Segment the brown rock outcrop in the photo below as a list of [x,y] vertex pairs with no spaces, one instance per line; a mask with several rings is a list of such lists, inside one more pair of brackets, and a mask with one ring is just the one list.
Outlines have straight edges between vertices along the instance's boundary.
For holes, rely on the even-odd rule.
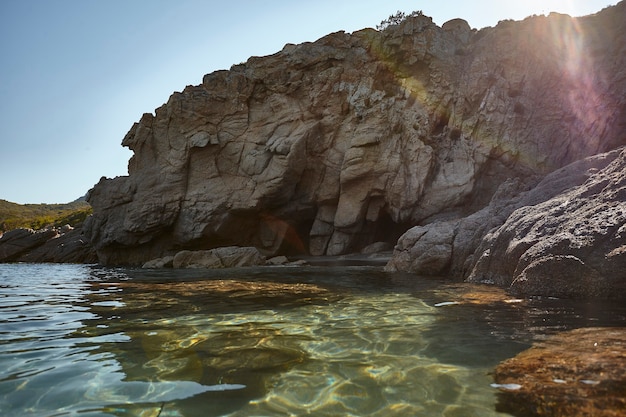
[[626,414],[626,330],[618,328],[587,328],[561,333],[535,345],[531,348],[500,364],[495,371],[494,378],[501,390],[498,406],[499,411],[522,416],[563,416],[574,417],[579,416],[618,417]]
[[103,264],[138,264],[187,249],[198,250],[232,245],[257,247],[267,255],[297,253],[336,255],[358,250],[377,240],[393,243],[408,227],[465,216],[485,206],[505,179],[542,175],[580,158],[609,150],[625,142],[626,92],[626,6],[622,3],[593,16],[575,19],[562,15],[529,18],[521,22],[506,22],[477,32],[459,19],[438,27],[427,16],[417,16],[379,32],[369,29],[349,34],[336,32],[313,43],[290,45],[272,56],[250,58],[246,63],[204,76],[203,83],[175,94],[153,114],[146,114],[129,131],[122,143],[133,151],[128,176],[101,180],[87,196],[95,214],[84,226]]

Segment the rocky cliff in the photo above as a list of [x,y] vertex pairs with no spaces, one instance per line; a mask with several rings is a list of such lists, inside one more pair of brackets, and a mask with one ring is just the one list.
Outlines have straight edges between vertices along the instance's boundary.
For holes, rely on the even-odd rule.
[[439,221],[409,229],[399,240],[395,248],[393,257],[386,267],[388,271],[407,271],[424,275],[451,274],[471,282],[495,284],[521,295],[541,295],[571,298],[624,298],[626,294],[626,146],[612,151],[579,160],[549,174],[529,190],[523,181],[517,179],[507,181],[501,185],[488,206],[462,219]]
[[[233,245],[258,247],[265,255],[304,253],[334,255],[357,251],[376,240],[394,243],[410,227],[460,221],[480,221],[472,231],[489,232],[480,219],[470,217],[511,188],[526,191],[549,173],[579,159],[626,145],[626,3],[621,3],[595,15],[574,19],[565,15],[535,16],[520,22],[505,21],[492,28],[473,30],[460,18],[437,27],[428,16],[415,16],[381,31],[367,29],[350,34],[338,32],[311,43],[288,45],[275,55],[251,58],[245,63],[204,76],[203,83],[173,94],[154,114],[144,114],[121,142],[133,151],[128,176],[101,180],[87,197],[95,212],[83,227],[103,264],[137,264],[183,250],[198,250]],[[450,270],[465,276],[472,270],[458,255],[453,264],[447,259],[433,271]]]

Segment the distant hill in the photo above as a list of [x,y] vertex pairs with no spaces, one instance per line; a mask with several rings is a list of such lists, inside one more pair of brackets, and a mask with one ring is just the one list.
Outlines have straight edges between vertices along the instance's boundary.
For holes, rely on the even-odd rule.
[[92,212],[91,206],[82,198],[73,202],[62,204],[19,204],[0,199],[0,232],[4,232],[18,228],[25,228],[40,229],[46,227],[62,226],[68,224],[75,226],[83,222]]

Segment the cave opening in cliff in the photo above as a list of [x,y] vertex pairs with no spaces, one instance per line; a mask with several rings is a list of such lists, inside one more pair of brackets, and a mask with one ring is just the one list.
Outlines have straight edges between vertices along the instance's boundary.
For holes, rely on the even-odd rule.
[[450,117],[450,113],[448,109],[443,109],[435,112],[433,116],[432,124],[432,128],[431,135],[436,136],[443,134],[449,123]]
[[304,210],[303,212],[293,213],[286,215],[279,213],[262,213],[257,217],[256,236],[256,246],[264,252],[271,256],[276,255],[294,256],[295,255],[305,255],[309,253],[308,235],[313,225],[314,217],[310,211]]
[[281,244],[277,253],[287,256],[302,255],[309,255],[309,242],[308,235],[313,225],[314,219],[312,218],[303,218],[289,222],[289,227]]
[[395,222],[390,215],[386,211],[382,211],[376,221],[372,223],[371,243],[378,242],[384,242],[389,243],[391,247],[395,246],[398,240],[412,225],[407,222]]

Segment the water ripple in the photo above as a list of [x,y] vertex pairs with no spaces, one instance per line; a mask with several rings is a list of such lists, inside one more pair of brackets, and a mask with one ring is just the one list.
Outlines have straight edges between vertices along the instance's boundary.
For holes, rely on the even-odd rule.
[[495,411],[495,392],[489,372],[498,362],[526,348],[532,340],[558,330],[587,323],[624,325],[624,309],[573,305],[552,300],[511,300],[501,291],[417,279],[411,276],[383,274],[378,268],[239,269],[227,271],[153,271],[114,269],[80,265],[0,265],[0,411],[5,415],[48,417],[57,416],[272,416],[297,415],[336,416],[461,416],[465,415],[502,416]]

